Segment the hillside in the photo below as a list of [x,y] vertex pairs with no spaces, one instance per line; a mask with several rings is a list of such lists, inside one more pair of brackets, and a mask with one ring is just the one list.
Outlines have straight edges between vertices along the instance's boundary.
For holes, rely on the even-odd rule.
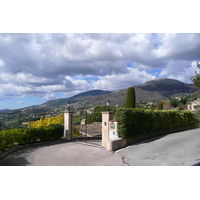
[[71,104],[72,103],[75,103],[79,101],[83,101],[81,100],[101,95],[103,95],[111,93],[111,91],[97,90],[93,90],[89,91],[86,92],[82,93],[81,93],[69,98],[65,98],[61,99],[53,100],[48,101],[41,105],[44,106],[57,106],[66,105],[69,100]]
[[0,109],[0,112],[3,112],[10,111],[10,109]]
[[[152,80],[140,85],[135,86],[136,94],[136,100],[141,101],[158,101],[172,97],[181,96],[185,96],[191,93],[194,93],[198,88],[192,84],[186,84],[176,80],[167,78],[157,78],[159,79]],[[99,105],[105,105],[108,99],[110,100],[113,105],[123,105],[125,102],[127,89],[119,89],[121,90],[116,90],[112,92],[108,91],[98,90],[94,90],[78,94],[70,98],[54,100],[46,102],[43,106],[62,106],[66,105],[66,104],[69,100],[73,106],[75,110],[81,110],[90,108]]]
[[[89,109],[98,105],[105,105],[109,99],[112,105],[118,105],[123,106],[126,100],[126,96],[127,88],[113,91],[93,90],[78,94],[72,97],[48,101],[42,105],[16,110],[10,111],[6,111],[10,114],[18,112],[25,116],[25,112],[28,113],[38,113],[36,114],[43,113],[50,113],[55,115],[65,111],[67,102],[70,101],[72,107],[73,107],[74,111],[81,110]],[[164,100],[170,97],[185,96],[191,94],[196,96],[200,96],[200,93],[198,88],[192,84],[186,84],[176,80],[167,78],[159,78],[145,83],[140,85],[134,86],[136,91],[136,101],[144,101],[148,102]]]
[[150,81],[147,82],[141,85],[137,86],[137,88],[147,91],[153,92],[157,92],[165,96],[170,96],[180,94],[189,94],[191,90],[195,89],[195,86],[192,84],[186,84],[181,82],[177,80],[166,78],[160,78]]

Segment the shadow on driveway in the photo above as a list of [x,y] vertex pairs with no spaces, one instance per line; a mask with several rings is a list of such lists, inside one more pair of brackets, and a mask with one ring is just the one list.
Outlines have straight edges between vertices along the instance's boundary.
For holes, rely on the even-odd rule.
[[43,148],[41,147],[46,147],[58,144],[58,143],[62,143],[60,142],[52,142],[49,144],[34,144],[29,146],[25,146],[21,148],[23,149],[15,149],[13,153],[9,152],[8,151],[8,155],[3,157],[4,158],[0,159],[0,166],[25,166],[32,165],[30,164],[32,163],[28,162],[27,157],[31,155],[31,153],[32,153],[38,149]]
[[110,152],[105,149],[101,147],[89,145],[84,144],[76,142],[64,142],[66,143],[45,144],[38,146],[30,147],[23,149],[17,151],[1,159],[0,160],[0,166],[128,166],[123,161],[121,156],[114,153]]

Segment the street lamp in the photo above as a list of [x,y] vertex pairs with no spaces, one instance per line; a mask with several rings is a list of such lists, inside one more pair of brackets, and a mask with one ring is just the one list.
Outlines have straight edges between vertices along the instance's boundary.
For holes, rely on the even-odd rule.
[[107,106],[107,111],[110,111],[110,101],[108,99]]
[[70,111],[70,102],[68,102],[67,105],[67,111]]

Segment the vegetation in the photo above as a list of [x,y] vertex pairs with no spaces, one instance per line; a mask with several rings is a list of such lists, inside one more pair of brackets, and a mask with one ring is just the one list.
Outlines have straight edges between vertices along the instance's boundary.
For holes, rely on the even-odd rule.
[[97,106],[94,108],[92,113],[87,116],[87,123],[90,124],[94,122],[101,122],[102,120],[102,113],[100,112],[105,111],[107,111],[107,106],[105,105],[101,105],[103,106]]
[[170,105],[176,108],[176,107],[188,104],[190,101],[196,100],[197,96],[196,98],[191,98],[191,97],[189,94],[188,96],[182,97],[178,99],[176,98],[171,98],[170,101]]
[[[199,71],[195,71],[195,76],[192,76],[191,79],[196,86],[200,88],[200,71],[198,72]],[[200,69],[200,60],[198,62],[197,60],[197,64],[196,62],[198,68]]]
[[53,124],[59,124],[64,125],[64,114],[62,113],[60,114],[55,117],[49,117],[47,118],[41,117],[40,120],[36,121],[31,121],[27,122],[28,127],[31,128],[37,128],[49,126]]
[[158,106],[158,110],[163,110],[163,103],[161,102],[159,102]]
[[200,109],[197,109],[194,111],[193,112],[196,116],[199,124],[200,122]]
[[126,102],[126,108],[135,108],[136,103],[135,98],[135,88],[133,87],[129,87],[127,91]]
[[140,109],[135,109],[119,108],[118,110],[117,108],[115,115],[116,119],[118,122],[118,131],[120,135],[120,137],[124,138],[133,137],[136,135],[144,134],[148,134],[149,132],[178,127],[197,124],[197,120],[195,114],[189,111],[177,111],[173,110],[165,111],[156,111]]
[[17,129],[13,129],[0,131],[0,151],[11,148],[15,145],[23,145],[29,143],[40,141],[43,141],[55,139],[59,139],[63,136],[64,128],[62,125],[51,125],[53,126],[39,128],[35,128]]

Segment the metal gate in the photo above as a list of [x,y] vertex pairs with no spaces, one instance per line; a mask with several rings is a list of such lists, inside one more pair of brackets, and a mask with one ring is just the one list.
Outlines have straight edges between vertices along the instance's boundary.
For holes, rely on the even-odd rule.
[[102,145],[102,122],[94,122],[90,124],[87,123],[87,113],[84,120],[83,118],[80,125],[78,125],[74,126],[73,135],[74,140],[84,142],[95,145],[100,146]]

